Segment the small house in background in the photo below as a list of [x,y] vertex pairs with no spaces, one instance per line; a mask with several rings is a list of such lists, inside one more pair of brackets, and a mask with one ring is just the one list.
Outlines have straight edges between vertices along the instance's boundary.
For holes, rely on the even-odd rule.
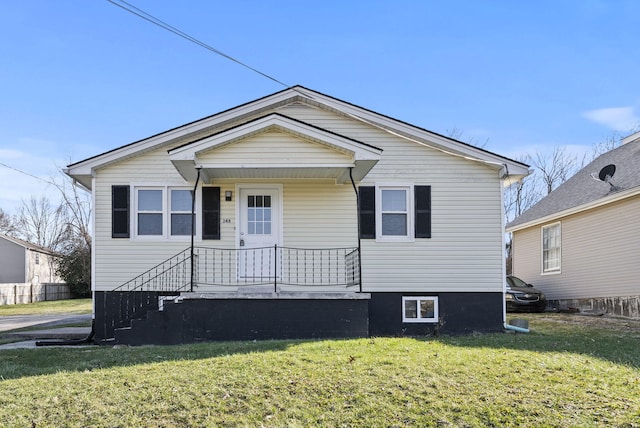
[[56,254],[51,250],[20,239],[0,234],[0,304],[9,304],[28,303],[47,300],[65,299],[70,297],[68,286],[61,284],[63,280],[56,274],[57,259]]
[[506,230],[513,234],[513,274],[543,290],[553,306],[561,309],[570,308],[607,313],[635,318],[640,317],[640,132],[623,139],[621,146],[601,155],[508,225]]
[[92,192],[95,210],[92,288],[94,293],[96,340],[102,343],[167,344],[215,340],[339,337],[502,331],[504,320],[504,230],[502,200],[503,185],[529,173],[526,165],[309,89],[296,86],[67,166],[67,174]]

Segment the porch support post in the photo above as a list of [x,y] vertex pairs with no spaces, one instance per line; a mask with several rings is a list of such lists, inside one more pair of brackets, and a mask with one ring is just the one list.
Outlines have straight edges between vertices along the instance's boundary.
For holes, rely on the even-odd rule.
[[274,293],[277,293],[277,271],[278,265],[277,261],[278,255],[278,247],[276,243],[274,246]]
[[194,247],[195,225],[195,210],[196,192],[200,176],[202,166],[197,166],[196,168],[197,172],[197,175],[192,193],[191,220],[191,231],[190,254],[191,267],[190,278],[190,291],[193,292],[194,291],[195,271]]
[[356,215],[357,221],[358,251],[358,265],[359,287],[359,292],[362,292],[362,278],[361,255],[361,249],[360,226],[360,206],[359,193],[355,184],[352,174],[353,167],[349,167],[349,175],[356,197],[356,201],[357,211]]

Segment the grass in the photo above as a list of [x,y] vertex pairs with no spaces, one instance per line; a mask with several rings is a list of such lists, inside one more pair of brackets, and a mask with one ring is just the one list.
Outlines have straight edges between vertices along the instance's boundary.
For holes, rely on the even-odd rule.
[[618,426],[640,427],[640,322],[559,314],[524,315],[530,322],[531,334],[495,334],[430,338],[382,338],[343,340],[232,342],[163,347],[108,348],[104,347],[0,351],[0,426],[137,426],[146,427],[203,426]]
[[67,313],[68,314],[90,314],[92,311],[92,306],[91,299],[71,299],[69,300],[61,300],[12,305],[4,305],[0,306],[0,316],[30,315]]

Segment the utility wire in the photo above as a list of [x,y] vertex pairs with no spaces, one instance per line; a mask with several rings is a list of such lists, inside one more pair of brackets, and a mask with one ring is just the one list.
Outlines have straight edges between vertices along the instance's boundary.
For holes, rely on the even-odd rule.
[[8,165],[2,162],[0,162],[0,166],[2,166],[20,173],[31,177],[40,181],[44,182],[48,184],[54,184],[54,183],[50,181],[34,175],[16,168]]
[[240,61],[229,55],[224,53],[217,49],[195,38],[165,22],[155,17],[141,9],[123,0],[107,0],[108,2],[125,10],[145,20],[166,30],[187,40],[212,52],[238,64],[273,81],[289,89],[291,86],[286,84],[279,80],[257,69],[252,67],[245,63]]

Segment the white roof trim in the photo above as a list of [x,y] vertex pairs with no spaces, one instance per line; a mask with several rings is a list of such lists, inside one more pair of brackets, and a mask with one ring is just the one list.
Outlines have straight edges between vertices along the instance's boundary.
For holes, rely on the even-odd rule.
[[613,194],[590,202],[585,204],[574,207],[526,222],[506,229],[506,232],[509,233],[546,223],[560,219],[564,217],[613,203],[640,194],[640,187],[637,187],[619,192]]
[[365,121],[386,131],[420,144],[445,151],[453,155],[457,154],[472,160],[481,161],[497,169],[502,165],[508,170],[511,177],[519,178],[528,175],[528,167],[520,163],[431,132],[316,92],[299,86],[296,86],[285,90],[170,130],[73,164],[67,168],[67,173],[87,188],[91,188],[91,178],[95,169],[148,150],[156,149],[182,139],[204,132],[209,128],[213,129],[221,124],[263,111],[295,101],[317,104],[333,110],[346,116]]
[[640,139],[640,131],[626,137],[623,139],[622,140],[622,145],[633,142]]
[[197,160],[197,155],[203,152],[225,144],[251,134],[267,130],[271,128],[304,136],[324,143],[333,148],[352,153],[355,160],[379,160],[382,150],[318,128],[300,122],[279,114],[272,114],[192,143],[170,150],[169,154],[171,160]]

